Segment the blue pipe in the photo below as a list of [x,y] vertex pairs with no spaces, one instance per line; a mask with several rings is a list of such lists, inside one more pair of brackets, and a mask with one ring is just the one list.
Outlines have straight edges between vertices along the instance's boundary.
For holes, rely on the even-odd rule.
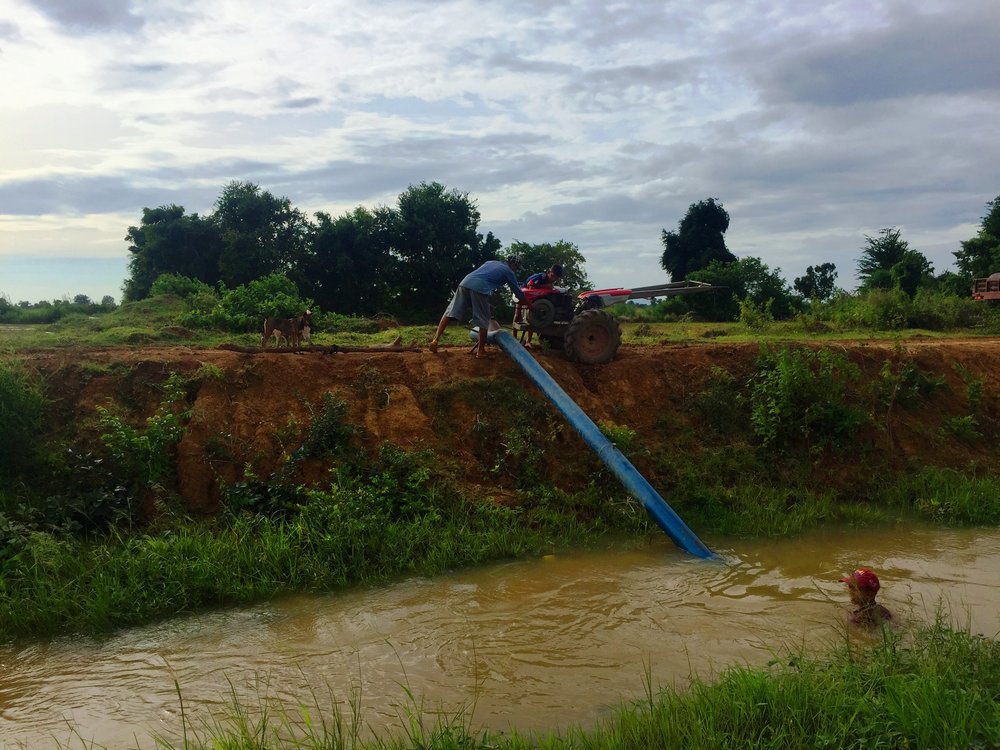
[[488,341],[497,345],[512,358],[566,418],[605,465],[611,469],[630,493],[642,503],[648,513],[666,534],[682,549],[691,554],[704,559],[713,559],[717,557],[690,529],[669,505],[618,449],[600,431],[597,426],[511,334],[503,330],[490,330],[487,336]]

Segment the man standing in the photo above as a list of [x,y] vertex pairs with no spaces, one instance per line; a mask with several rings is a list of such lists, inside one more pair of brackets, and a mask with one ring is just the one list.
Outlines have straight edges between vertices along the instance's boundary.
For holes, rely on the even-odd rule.
[[517,255],[511,255],[504,261],[488,261],[462,279],[448,307],[441,318],[434,336],[429,345],[431,351],[436,353],[440,336],[451,321],[463,319],[471,312],[472,320],[479,329],[477,357],[484,357],[486,340],[491,316],[490,311],[489,297],[496,289],[505,284],[510,288],[519,301],[525,302],[525,298],[515,274],[521,267],[521,260]]

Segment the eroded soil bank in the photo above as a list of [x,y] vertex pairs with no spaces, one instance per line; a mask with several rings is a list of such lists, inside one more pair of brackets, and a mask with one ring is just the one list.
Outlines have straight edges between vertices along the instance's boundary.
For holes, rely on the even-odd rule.
[[[544,451],[544,480],[571,487],[587,481],[597,465],[587,449],[511,360],[499,351],[479,361],[464,348],[445,348],[440,351],[248,354],[221,349],[170,348],[41,350],[20,352],[19,356],[46,377],[54,433],[98,438],[97,407],[110,407],[141,426],[163,400],[162,385],[172,372],[187,376],[190,419],[177,451],[176,490],[191,511],[211,513],[219,507],[221,483],[239,481],[248,470],[265,479],[302,442],[326,393],[347,404],[347,421],[356,427],[359,450],[373,452],[385,440],[407,449],[429,449],[465,477],[465,481],[502,501],[511,491],[519,465],[516,423],[524,402],[512,403],[507,395],[520,391],[539,405],[523,418],[549,423],[550,440]],[[850,451],[815,450],[798,453],[813,482],[848,491],[863,476],[924,465],[996,471],[1000,417],[1000,339],[913,340],[894,345],[876,342],[823,344],[852,360],[863,374],[851,387],[872,418]],[[683,454],[688,459],[734,440],[752,444],[752,435],[726,430],[726,398],[736,404],[755,371],[760,345],[703,345],[624,346],[611,364],[587,367],[566,361],[557,351],[535,351],[539,361],[593,420],[634,430],[635,442],[624,451],[655,486],[670,485],[664,457]],[[944,383],[906,404],[893,398],[894,374],[907,370]],[[297,467],[304,482],[320,479],[327,467],[313,459]],[[969,415],[975,419],[975,434],[958,435],[947,426]],[[732,394],[719,389],[720,369],[732,377]],[[706,418],[706,405],[719,410],[714,420]],[[508,421],[486,430],[500,413]],[[767,458],[781,471],[781,455]]]

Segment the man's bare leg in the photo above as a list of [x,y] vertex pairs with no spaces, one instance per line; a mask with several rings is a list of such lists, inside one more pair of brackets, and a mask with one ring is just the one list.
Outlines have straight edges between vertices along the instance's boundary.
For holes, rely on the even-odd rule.
[[429,344],[431,352],[436,353],[438,348],[438,344],[440,337],[450,322],[450,318],[446,315],[441,318],[434,336]]

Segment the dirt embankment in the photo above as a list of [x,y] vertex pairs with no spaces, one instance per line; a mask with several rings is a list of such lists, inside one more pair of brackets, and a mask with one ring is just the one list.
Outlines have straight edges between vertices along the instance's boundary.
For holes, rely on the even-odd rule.
[[[489,389],[492,379],[510,379],[542,398],[518,367],[499,350],[483,361],[469,355],[467,348],[445,348],[435,355],[428,351],[347,353],[253,354],[222,350],[175,348],[51,350],[24,353],[24,358],[45,375],[59,430],[82,435],[93,429],[97,406],[115,405],[138,424],[154,412],[162,397],[160,386],[172,372],[198,376],[191,397],[191,419],[178,449],[177,488],[192,511],[211,511],[219,501],[219,480],[236,481],[249,463],[258,476],[266,477],[301,440],[326,392],[348,403],[350,421],[361,427],[367,450],[387,440],[405,448],[429,448],[469,468],[469,481],[485,481],[471,446],[478,408],[464,405],[446,413],[436,411],[427,393],[443,384],[467,383],[474,394]],[[699,344],[668,346],[623,346],[614,361],[604,366],[582,366],[568,362],[557,352],[535,351],[536,358],[592,419],[630,427],[645,441],[669,449],[675,444],[691,451],[700,439],[709,443],[719,437],[701,423],[691,404],[704,390],[714,367],[722,368],[743,382],[752,374],[760,346]],[[912,362],[920,371],[943,377],[947,386],[913,408],[894,408],[876,415],[878,435],[870,439],[883,464],[901,466],[912,462],[963,467],[971,462],[996,466],[1000,453],[993,435],[970,441],[940,437],[944,419],[970,414],[969,379],[981,383],[983,422],[1000,425],[1000,339],[913,340],[900,346],[872,343],[829,344],[860,366],[867,380],[877,379],[885,362]],[[567,433],[548,454],[546,461],[569,461],[586,449],[574,435]],[[323,467],[310,469],[316,479]],[[857,468],[844,466],[845,475]]]

